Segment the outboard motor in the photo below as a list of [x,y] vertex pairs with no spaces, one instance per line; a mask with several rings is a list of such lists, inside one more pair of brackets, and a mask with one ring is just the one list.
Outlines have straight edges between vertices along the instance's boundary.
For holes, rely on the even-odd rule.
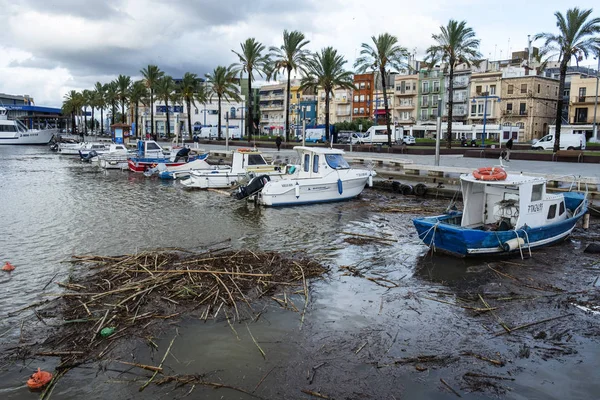
[[88,154],[84,156],[81,151],[79,151],[80,155],[82,161],[86,162],[90,162],[92,158],[93,158],[99,155],[98,154],[95,150],[91,150]]
[[266,183],[270,181],[270,177],[267,175],[261,175],[256,177],[252,178],[246,186],[241,186],[237,191],[232,194],[236,199],[241,200],[253,195],[257,193],[262,190]]
[[180,159],[184,159],[186,163],[187,161],[188,163],[189,155],[191,149],[186,147],[180,150],[176,153],[176,158],[175,156],[174,162],[178,162]]

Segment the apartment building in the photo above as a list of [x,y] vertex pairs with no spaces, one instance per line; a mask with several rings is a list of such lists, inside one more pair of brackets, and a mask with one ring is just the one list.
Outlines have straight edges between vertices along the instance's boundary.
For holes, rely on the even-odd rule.
[[417,120],[418,87],[419,83],[419,74],[414,74],[412,75],[398,75],[395,77],[394,96],[393,121],[401,125],[407,125],[414,124]]
[[374,83],[374,73],[367,73],[365,74],[354,74],[354,80],[355,90],[353,91],[352,112],[352,119],[369,119],[373,114],[373,106],[371,102],[371,97],[375,86]]
[[548,126],[556,120],[556,112],[559,82],[554,79],[536,75],[530,75],[531,71],[525,68],[510,67],[503,70],[501,87],[502,111],[503,125],[511,125],[520,127],[519,136],[523,142],[539,138],[548,133]]
[[[466,123],[469,112],[469,88],[471,73],[471,68],[463,64],[456,67],[454,74],[452,88],[453,86],[453,104],[452,108],[453,112],[452,120],[455,122]],[[449,99],[450,80],[447,74],[444,81],[444,85],[445,91],[442,98]],[[443,109],[443,116],[448,118],[448,99]]]
[[[259,90],[260,129],[261,134],[278,135],[284,135],[285,123],[286,83],[261,86]],[[296,84],[292,84],[292,86],[297,86],[297,82]]]
[[[571,78],[571,89],[569,101],[569,124],[594,124],[594,112],[597,101],[597,96],[596,87],[597,79],[594,77],[580,75]],[[600,123],[600,112],[596,111],[596,124]]]
[[[329,103],[329,121],[331,125],[339,122],[347,122],[352,120],[352,107],[353,103],[352,98],[353,92],[351,89],[347,89],[337,88],[339,89],[334,89],[333,94],[330,94]],[[319,90],[317,94],[317,124],[325,124],[325,91]]]
[[425,69],[420,70],[418,77],[418,84],[417,121],[422,122],[432,121],[437,118],[438,108],[438,100],[442,100],[442,107],[444,107],[443,99],[444,89],[444,75],[442,69],[438,67],[436,67],[430,70]]
[[471,125],[482,124],[485,116],[486,124],[499,124],[502,118],[500,91],[502,78],[502,71],[490,71],[488,72],[475,72],[471,75],[470,84],[468,108],[469,110],[467,123]]

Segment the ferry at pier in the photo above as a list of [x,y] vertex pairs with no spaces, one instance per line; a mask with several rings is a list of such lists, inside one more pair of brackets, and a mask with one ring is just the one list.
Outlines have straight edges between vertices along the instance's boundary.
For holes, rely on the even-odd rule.
[[37,130],[29,129],[20,121],[8,119],[7,109],[3,107],[0,107],[0,145],[37,145],[48,144],[54,135],[58,133],[56,129]]

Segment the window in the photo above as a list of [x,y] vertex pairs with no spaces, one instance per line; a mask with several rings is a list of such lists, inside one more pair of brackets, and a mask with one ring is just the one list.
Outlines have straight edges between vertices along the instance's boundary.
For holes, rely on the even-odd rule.
[[319,155],[317,155],[315,154],[313,158],[313,173],[318,173],[319,171]]
[[365,82],[361,82],[360,85],[360,89],[364,89],[365,87]]
[[495,95],[496,93],[496,85],[490,85],[490,93],[491,95]]
[[358,114],[358,110],[360,110],[358,108],[354,108],[353,111],[354,114]]
[[558,96],[558,87],[555,87],[555,96]]
[[525,126],[523,122],[517,122],[516,125],[518,127],[521,129],[524,129]]
[[478,104],[478,108],[477,113],[478,115],[482,115],[484,111],[484,104]]
[[365,100],[365,95],[360,95],[360,102],[364,102]]
[[514,85],[509,84],[507,89],[507,93],[509,94],[513,94],[514,87],[512,86]]
[[311,106],[309,105],[307,106],[306,107],[306,111],[309,112],[311,111]]
[[521,86],[520,93],[525,94],[523,93],[527,93],[527,84],[521,84]]
[[526,103],[521,102],[519,105],[519,115],[527,115],[526,104]]
[[439,81],[434,81],[433,84],[433,91],[435,92],[439,92],[440,86],[440,85]]
[[370,101],[370,95],[367,95],[366,98],[367,101]]
[[333,169],[349,169],[350,167],[346,160],[345,160],[341,154],[329,154],[325,155],[325,160],[329,166]]
[[482,93],[482,87],[483,86],[479,85],[477,86],[476,87],[476,92],[478,95]]
[[570,89],[565,89],[563,93],[563,97],[569,97],[570,95]]
[[477,108],[476,104],[472,104],[471,107],[471,115],[475,115],[476,113],[476,108]]
[[259,154],[249,154],[248,157],[248,164],[249,166],[260,165],[265,165],[267,164],[264,158]]
[[538,201],[542,199],[543,186],[545,186],[542,184],[534,184],[532,188],[532,192],[531,201]]
[[358,102],[359,96],[357,95],[355,95],[353,99],[354,102]]
[[304,172],[309,172],[310,164],[310,156],[309,154],[305,154],[304,157],[304,161],[303,166]]
[[537,93],[539,94],[541,89],[541,85],[539,83],[537,86]]
[[548,220],[553,219],[555,218],[556,214],[557,205],[555,204],[554,204],[550,206],[547,217]]
[[359,111],[359,114],[364,114],[365,112],[365,110],[362,106]]
[[426,81],[424,82],[423,82],[422,86],[422,90],[424,93],[428,93],[429,91],[429,83],[430,82]]
[[195,110],[195,115],[198,115],[199,111],[196,107]]
[[428,119],[428,111],[427,109],[423,109],[422,111],[421,109],[421,119],[424,120]]
[[421,105],[423,107],[428,107],[429,105],[428,101],[428,97],[426,96],[422,96],[422,100]]
[[507,103],[506,108],[508,114],[512,113],[513,107],[513,103]]
[[561,201],[560,205],[559,214],[561,217],[564,214],[565,210],[565,206],[564,201]]

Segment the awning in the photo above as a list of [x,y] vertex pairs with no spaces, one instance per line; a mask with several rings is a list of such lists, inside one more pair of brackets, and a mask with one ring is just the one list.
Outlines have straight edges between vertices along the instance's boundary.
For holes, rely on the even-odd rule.
[[376,110],[375,111],[375,115],[385,115],[386,111],[385,113],[385,109],[378,109]]

